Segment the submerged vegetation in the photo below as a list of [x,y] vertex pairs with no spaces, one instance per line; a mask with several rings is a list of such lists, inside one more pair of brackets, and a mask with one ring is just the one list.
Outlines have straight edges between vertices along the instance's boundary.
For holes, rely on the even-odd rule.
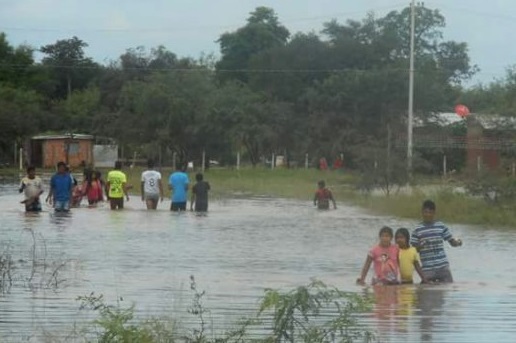
[[197,327],[181,327],[179,320],[153,318],[146,320],[135,320],[135,306],[124,307],[119,300],[116,306],[107,305],[103,296],[92,293],[78,298],[81,310],[88,310],[95,313],[96,317],[91,324],[75,333],[76,337],[88,342],[108,343],[119,342],[164,343],[184,342],[193,343],[241,343],[248,342],[265,343],[298,342],[323,343],[338,342],[347,343],[360,342],[374,342],[374,335],[366,326],[361,324],[358,315],[367,312],[371,309],[371,300],[361,295],[341,291],[314,280],[309,284],[290,291],[267,290],[255,315],[234,323],[234,329],[219,334],[209,330],[206,317],[209,313],[202,300],[206,292],[198,290],[193,275],[190,283],[193,296],[192,304],[187,313],[197,319]]
[[30,234],[31,240],[31,246],[28,255],[20,255],[14,254],[9,244],[5,245],[0,253],[0,294],[4,294],[10,292],[12,287],[26,288],[32,291],[43,289],[58,290],[67,281],[63,274],[66,270],[69,260],[61,258],[53,258],[48,254],[45,240],[41,234],[37,234],[31,229],[25,229],[24,232]]

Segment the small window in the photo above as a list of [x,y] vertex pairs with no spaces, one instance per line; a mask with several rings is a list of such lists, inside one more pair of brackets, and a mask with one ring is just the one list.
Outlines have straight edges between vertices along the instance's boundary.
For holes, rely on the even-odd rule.
[[68,152],[70,155],[74,155],[79,153],[79,143],[77,142],[71,142],[70,144],[69,142],[69,147]]

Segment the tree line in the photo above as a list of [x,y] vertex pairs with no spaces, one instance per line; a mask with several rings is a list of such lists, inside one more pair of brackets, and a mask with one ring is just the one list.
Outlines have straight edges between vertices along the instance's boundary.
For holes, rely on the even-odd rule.
[[[302,159],[306,153],[314,157],[344,155],[348,166],[360,166],[373,155],[382,155],[392,136],[406,131],[410,29],[410,8],[391,12],[380,18],[371,13],[359,21],[351,20],[341,23],[334,20],[324,23],[322,32],[292,33],[280,21],[273,9],[259,6],[249,16],[242,27],[219,36],[220,59],[207,54],[199,58],[179,57],[162,45],[148,50],[142,47],[130,48],[116,60],[106,65],[100,64],[85,55],[86,42],[76,36],[37,48],[24,45],[12,46],[4,33],[0,34],[0,159],[12,158],[14,141],[21,144],[31,135],[47,132],[75,132],[116,139],[126,155],[158,158],[165,163],[174,153],[182,160],[198,159],[202,151],[224,163],[234,163],[237,151],[254,166],[271,153],[286,155],[290,161]],[[473,112],[516,113],[516,73],[510,69],[506,79],[467,89],[462,85],[479,69],[470,62],[467,43],[444,40],[445,19],[438,10],[417,6],[416,11],[415,50],[415,116],[450,110],[458,102],[467,103]],[[37,63],[34,56],[37,49],[45,56]]]

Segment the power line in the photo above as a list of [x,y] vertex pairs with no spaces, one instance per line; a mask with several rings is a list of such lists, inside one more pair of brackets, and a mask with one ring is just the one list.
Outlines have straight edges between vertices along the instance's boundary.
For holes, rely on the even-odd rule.
[[492,12],[477,11],[467,7],[462,7],[448,6],[448,2],[433,1],[429,2],[438,5],[444,9],[446,9],[463,13],[467,13],[481,17],[487,18],[500,19],[508,21],[514,23],[516,22],[516,17],[505,14],[496,13]]
[[[49,28],[27,27],[10,27],[0,26],[0,30],[19,31],[53,32],[71,31],[100,32],[161,32],[184,31],[212,30],[217,29],[232,29],[242,27],[246,23],[239,23],[241,24],[225,25],[200,25],[189,27],[172,27],[150,28]],[[372,11],[375,11],[399,8],[406,3],[398,3],[389,6],[377,7],[372,9],[356,11],[342,12],[319,16],[296,18],[288,19],[280,21],[281,24],[295,23],[297,22],[321,20],[338,18],[351,15],[365,13]]]
[[[126,67],[115,69],[122,72],[137,71],[162,72],[204,73],[236,73],[259,74],[347,74],[372,74],[407,73],[410,71],[406,68],[365,69],[347,68],[309,69],[221,69],[199,68],[176,68],[172,67],[168,68],[132,67]],[[31,68],[57,69],[74,70],[86,70],[109,69],[112,67],[100,65],[95,66],[91,65],[83,66],[49,65],[38,64],[36,65],[10,64],[0,64],[0,68],[16,69],[15,70]],[[449,72],[441,69],[431,70],[416,70],[415,74],[423,75],[442,74]]]

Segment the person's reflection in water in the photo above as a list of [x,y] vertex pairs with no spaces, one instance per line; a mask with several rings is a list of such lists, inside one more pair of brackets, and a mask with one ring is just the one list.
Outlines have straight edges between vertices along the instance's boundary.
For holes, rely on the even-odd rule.
[[64,230],[70,227],[71,223],[72,214],[69,212],[56,212],[50,214],[50,219],[52,224],[60,231]]
[[41,220],[41,212],[23,212],[24,220],[24,227],[30,229],[34,228],[33,227],[38,225],[38,224]]
[[435,324],[434,322],[435,318],[441,315],[445,301],[445,297],[446,289],[438,288],[431,286],[422,286],[417,289],[417,295],[416,308],[418,309],[418,313],[420,317],[420,324],[421,342],[432,342],[433,338],[432,334],[435,329]]
[[374,298],[375,302],[374,309],[374,315],[376,319],[380,338],[384,336],[390,336],[396,324],[394,317],[398,300],[398,286],[390,285],[389,286],[383,285],[376,285],[371,287],[374,293]]
[[416,287],[413,285],[401,285],[396,287],[397,289],[397,298],[398,302],[396,308],[396,318],[397,322],[396,327],[396,331],[402,333],[408,333],[408,323],[409,318],[413,315],[414,311],[414,307],[416,302]]
[[414,311],[414,307],[416,300],[416,287],[413,285],[396,285],[384,286],[378,285],[372,287],[375,301],[374,310],[374,315],[376,319],[378,328],[379,340],[383,338],[388,339],[394,337],[399,337],[401,333],[406,334],[408,331],[408,321]]

